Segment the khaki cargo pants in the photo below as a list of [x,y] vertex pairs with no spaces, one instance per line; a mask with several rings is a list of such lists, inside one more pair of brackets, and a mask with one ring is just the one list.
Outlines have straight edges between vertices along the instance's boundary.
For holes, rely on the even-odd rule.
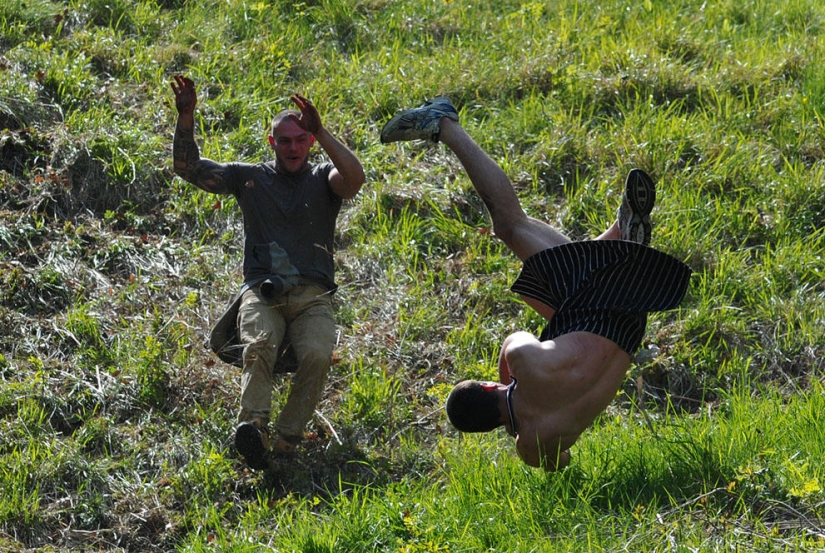
[[286,334],[290,338],[298,363],[298,368],[293,377],[289,394],[275,424],[275,429],[280,436],[290,441],[298,441],[303,437],[305,426],[311,418],[324,390],[337,337],[333,310],[331,302],[332,294],[322,287],[314,285],[299,285],[282,295],[266,299],[257,285],[244,292],[238,314],[238,331],[243,350],[239,423],[258,418],[266,425],[270,420],[272,404],[273,372],[279,348]]

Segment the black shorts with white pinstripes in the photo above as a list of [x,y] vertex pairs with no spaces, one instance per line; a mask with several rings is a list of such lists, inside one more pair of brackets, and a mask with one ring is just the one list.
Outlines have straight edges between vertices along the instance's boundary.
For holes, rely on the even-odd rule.
[[631,355],[640,347],[645,331],[647,313],[677,308],[686,293],[692,270],[679,260],[655,249],[632,242],[619,240],[591,240],[565,244],[542,251],[527,259],[520,275],[511,287],[512,291],[541,302],[554,309],[555,313],[539,337],[543,342],[574,331],[587,331],[610,339]]

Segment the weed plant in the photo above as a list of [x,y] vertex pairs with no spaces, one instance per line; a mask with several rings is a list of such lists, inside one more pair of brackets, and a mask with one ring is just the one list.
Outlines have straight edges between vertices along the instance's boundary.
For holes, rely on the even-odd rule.
[[[478,551],[825,551],[823,358],[825,354],[825,65],[825,8],[818,0],[626,1],[284,0],[251,3],[238,0],[7,0],[0,7],[0,547],[9,551],[386,551],[402,553]],[[504,434],[459,435],[441,409],[453,382],[466,378],[493,379],[500,340],[514,329],[539,330],[543,322],[508,291],[520,264],[492,234],[487,213],[456,160],[441,146],[378,143],[378,130],[396,111],[440,94],[451,96],[469,133],[505,168],[529,214],[553,223],[576,240],[596,236],[613,221],[627,170],[643,166],[659,182],[653,245],[691,264],[695,278],[680,311],[651,315],[643,350],[615,401],[575,446],[573,466],[550,475],[522,465]],[[172,175],[171,142],[176,116],[169,82],[182,72],[198,84],[197,136],[204,156],[220,161],[269,159],[267,123],[299,91],[319,105],[325,124],[358,154],[369,178],[361,194],[344,206],[338,233],[336,314],[341,333],[328,388],[298,457],[261,474],[247,470],[230,445],[240,374],[207,351],[205,336],[240,283],[242,224],[233,198],[208,195]],[[274,407],[290,384],[284,377]]]

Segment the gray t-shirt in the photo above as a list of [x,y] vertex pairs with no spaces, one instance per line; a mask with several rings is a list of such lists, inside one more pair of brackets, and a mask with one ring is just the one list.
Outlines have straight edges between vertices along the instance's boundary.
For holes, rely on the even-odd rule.
[[274,161],[256,164],[242,163],[228,163],[226,192],[235,195],[243,215],[245,237],[243,273],[245,284],[274,274],[294,283],[299,278],[314,282],[331,290],[335,290],[333,247],[336,220],[342,204],[342,198],[336,195],[329,186],[329,176],[334,167],[333,163],[310,164],[309,169],[300,175],[293,176],[277,172]]

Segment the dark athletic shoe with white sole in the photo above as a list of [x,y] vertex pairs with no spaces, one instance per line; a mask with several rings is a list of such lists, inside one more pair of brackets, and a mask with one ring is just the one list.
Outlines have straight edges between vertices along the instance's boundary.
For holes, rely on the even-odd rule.
[[622,203],[619,208],[617,214],[621,239],[638,243],[647,246],[651,241],[652,227],[649,217],[655,203],[655,186],[651,177],[643,169],[634,168],[628,173]]
[[458,122],[458,115],[456,109],[448,98],[441,96],[427,101],[420,107],[403,110],[398,113],[385,124],[380,134],[380,142],[385,143],[415,140],[428,140],[437,143],[440,132],[440,119],[446,117]]

